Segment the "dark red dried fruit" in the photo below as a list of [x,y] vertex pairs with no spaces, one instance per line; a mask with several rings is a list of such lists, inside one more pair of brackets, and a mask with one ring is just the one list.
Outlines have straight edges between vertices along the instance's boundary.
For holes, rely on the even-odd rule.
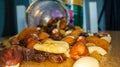
[[1,60],[3,63],[3,64],[8,66],[15,65],[21,62],[22,60],[22,53],[20,49],[18,47],[14,46],[15,47],[7,48],[2,51]]

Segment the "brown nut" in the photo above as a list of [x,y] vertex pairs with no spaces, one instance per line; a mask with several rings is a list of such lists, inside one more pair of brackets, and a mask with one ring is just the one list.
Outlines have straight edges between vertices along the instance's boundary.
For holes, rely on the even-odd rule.
[[85,46],[82,42],[78,41],[80,42],[76,42],[73,46],[70,51],[70,55],[72,59],[73,58],[75,60],[79,59],[80,57],[89,55],[89,52],[87,46]]
[[27,37],[26,35],[25,41],[27,48],[33,48],[33,47],[36,43],[41,42],[37,40],[39,39],[35,36],[33,35],[28,35]]
[[21,40],[25,38],[27,36],[31,34],[36,33],[38,32],[37,28],[26,28],[21,32],[20,33],[18,36],[18,39]]
[[69,34],[74,36],[75,36],[75,37],[80,35],[83,31],[84,30],[78,29],[74,30]]
[[103,39],[101,39],[95,36],[90,36],[86,38],[89,43],[93,43],[97,46],[104,48],[106,50],[107,50],[110,44],[109,43],[109,42]]
[[49,37],[49,34],[45,32],[41,32],[38,36],[40,40],[44,39]]
[[83,36],[79,36],[77,39],[77,41],[79,41],[83,43],[84,44],[88,43],[87,42],[86,38]]
[[64,41],[68,43],[70,45],[72,45],[75,41],[75,37],[73,36],[67,36],[63,38],[62,41]]

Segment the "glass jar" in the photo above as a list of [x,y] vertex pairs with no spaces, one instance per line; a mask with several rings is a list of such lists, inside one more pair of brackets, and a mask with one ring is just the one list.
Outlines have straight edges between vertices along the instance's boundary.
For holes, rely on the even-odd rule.
[[30,27],[35,27],[39,25],[42,25],[43,23],[47,23],[53,18],[63,18],[63,17],[67,19],[67,24],[69,21],[69,16],[67,10],[64,5],[60,0],[37,0],[33,2],[32,2],[26,11],[27,26]]

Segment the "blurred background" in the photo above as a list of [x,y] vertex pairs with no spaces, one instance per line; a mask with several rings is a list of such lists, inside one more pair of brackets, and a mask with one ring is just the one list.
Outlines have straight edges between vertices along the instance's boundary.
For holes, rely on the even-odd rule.
[[[90,31],[94,32],[101,31],[119,31],[120,29],[120,7],[119,9],[120,4],[120,0],[83,0],[83,29],[84,27],[86,31]],[[35,0],[0,0],[0,37],[3,37],[10,36],[14,35],[18,33],[24,28],[26,27],[25,21],[26,23],[25,11],[31,2]]]

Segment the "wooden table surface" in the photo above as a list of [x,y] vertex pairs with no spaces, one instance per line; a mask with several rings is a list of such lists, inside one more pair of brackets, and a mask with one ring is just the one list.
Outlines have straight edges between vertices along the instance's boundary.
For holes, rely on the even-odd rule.
[[120,52],[119,54],[120,50],[120,31],[110,31],[107,33],[110,33],[112,37],[111,48],[110,53],[109,51],[109,55],[106,61],[105,60],[105,64],[104,62],[101,67],[120,67]]
[[[120,67],[120,53],[119,52],[120,52],[120,31],[108,31],[108,33],[110,33],[112,37],[111,48],[110,52],[108,53],[108,56],[107,59],[103,61],[103,62],[100,67]],[[73,64],[73,61],[71,59],[68,59],[68,61],[64,63],[62,66],[61,64],[57,64],[55,66],[53,64],[50,65],[49,66],[46,64],[42,66],[42,67],[68,67],[69,66],[69,67],[71,67],[72,64]],[[21,67],[36,67],[36,66],[39,67],[38,65],[42,65],[37,63],[33,63],[33,65],[31,64],[31,62],[28,62],[29,63],[29,66],[21,66]],[[0,40],[2,40],[1,37]],[[71,64],[70,62],[72,62]],[[65,65],[68,65],[68,66]],[[35,66],[34,65],[35,64]],[[49,63],[48,63],[49,64]],[[37,64],[37,65],[36,65]],[[40,66],[41,67],[41,66]]]

